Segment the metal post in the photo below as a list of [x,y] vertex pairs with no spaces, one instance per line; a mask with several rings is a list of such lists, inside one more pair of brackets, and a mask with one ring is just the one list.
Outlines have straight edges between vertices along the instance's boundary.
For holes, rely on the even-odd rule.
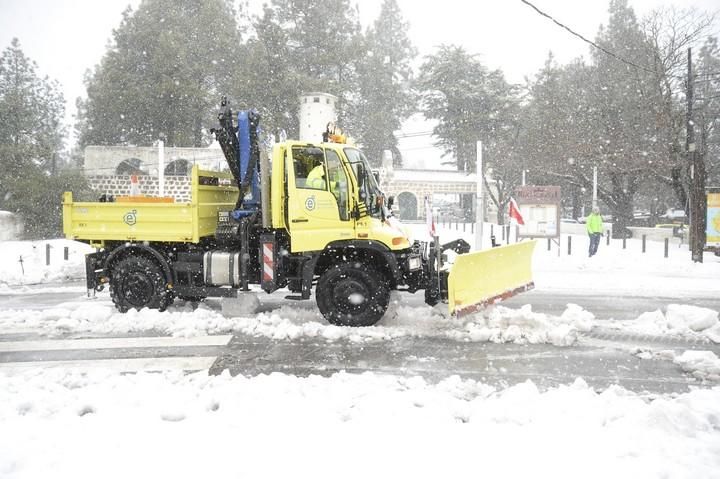
[[547,247],[548,251],[551,251],[551,239],[549,238],[547,238]]
[[46,265],[50,265],[50,253],[51,245],[48,243],[46,243]]
[[646,235],[643,234],[642,237],[642,253],[645,253],[646,251]]
[[64,249],[64,260],[67,261],[68,261],[69,257],[69,247],[65,246]]
[[508,225],[503,228],[507,230],[505,237],[506,239],[506,244],[510,244],[510,226]]
[[624,236],[622,239],[622,248],[625,249],[626,249],[626,239]]
[[476,175],[476,180],[477,184],[476,189],[476,222],[478,226],[475,236],[475,250],[482,250],[484,211],[483,182],[482,153],[482,142],[478,141],[476,144],[477,157],[476,166],[477,170]]
[[158,173],[159,193],[158,197],[165,197],[165,176],[164,145],[164,140],[158,140]]
[[502,231],[501,238],[502,241],[505,241],[505,227],[503,226],[501,226]]
[[597,207],[597,166],[596,166],[594,167],[593,168],[593,189],[592,204],[593,208]]
[[568,240],[567,244],[568,252],[568,256],[572,255],[571,254],[572,248],[572,236],[568,235],[567,240]]
[[474,233],[475,227],[475,223],[471,223],[471,233]]
[[610,239],[611,237],[610,230],[607,230],[606,233],[606,245],[609,246],[610,244]]
[[668,258],[669,246],[669,238],[665,238],[664,241],[664,257],[667,258]]
[[466,232],[466,223],[467,222],[463,221],[463,232]]

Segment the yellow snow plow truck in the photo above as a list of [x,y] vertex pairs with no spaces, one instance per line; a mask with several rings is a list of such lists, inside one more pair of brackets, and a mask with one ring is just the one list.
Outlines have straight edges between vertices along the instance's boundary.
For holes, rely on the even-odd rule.
[[[531,258],[534,242],[521,243],[470,253],[470,246],[461,239],[448,243],[411,241],[391,212],[392,199],[384,196],[362,152],[344,141],[344,137],[326,132],[319,144],[290,141],[275,144],[268,155],[259,140],[259,116],[253,111],[240,111],[235,117],[224,101],[214,133],[230,166],[230,172],[213,172],[192,168],[190,203],[135,196],[100,202],[74,202],[71,193],[65,193],[63,204],[63,227],[67,238],[90,243],[97,251],[86,256],[86,280],[89,295],[109,285],[112,300],[120,311],[144,308],[166,309],[175,298],[196,301],[209,297],[236,297],[255,283],[268,293],[287,286],[291,294],[287,299],[308,300],[314,287],[318,309],[331,324],[351,326],[371,326],[383,317],[393,289],[413,293],[424,289],[426,303],[448,302],[451,314],[461,315],[532,287]],[[452,264],[447,263],[448,256],[455,256]]]

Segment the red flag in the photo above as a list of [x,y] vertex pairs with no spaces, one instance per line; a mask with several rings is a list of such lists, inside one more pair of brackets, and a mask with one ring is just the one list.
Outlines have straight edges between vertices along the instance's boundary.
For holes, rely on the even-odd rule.
[[518,225],[524,225],[524,221],[517,204],[511,196],[509,206],[509,215],[511,220],[515,220]]

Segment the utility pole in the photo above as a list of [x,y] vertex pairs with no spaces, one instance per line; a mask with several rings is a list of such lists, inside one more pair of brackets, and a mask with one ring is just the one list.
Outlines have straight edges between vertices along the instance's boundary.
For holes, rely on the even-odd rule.
[[593,166],[593,182],[592,203],[592,208],[594,208],[598,206],[597,199],[597,190],[598,178],[597,174],[598,174],[597,166]]
[[483,184],[482,152],[482,142],[477,140],[476,147],[477,154],[476,169],[477,167],[476,179],[477,183],[476,188],[476,227],[475,248],[476,252],[482,250],[483,238],[484,207]]
[[688,64],[687,85],[686,142],[687,159],[690,171],[689,200],[689,214],[690,218],[689,241],[692,262],[703,262],[703,252],[705,244],[705,179],[706,173],[702,156],[697,154],[696,149],[693,114],[694,79],[692,69],[692,57],[691,48],[688,48]]

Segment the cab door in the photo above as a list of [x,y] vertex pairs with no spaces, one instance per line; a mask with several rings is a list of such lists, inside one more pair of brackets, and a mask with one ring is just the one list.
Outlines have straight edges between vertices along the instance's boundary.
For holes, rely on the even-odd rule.
[[338,240],[354,238],[354,221],[350,216],[351,206],[348,178],[337,152],[330,148],[307,145],[292,145],[286,158],[288,202],[288,225],[290,233],[292,252],[321,251],[328,243]]

